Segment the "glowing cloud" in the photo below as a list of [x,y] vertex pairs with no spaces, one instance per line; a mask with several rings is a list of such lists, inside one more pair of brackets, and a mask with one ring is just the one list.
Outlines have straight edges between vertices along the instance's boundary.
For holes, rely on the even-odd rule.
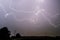
[[44,3],[45,0],[36,0],[36,2],[40,3]]
[[5,14],[5,18],[8,18],[6,17],[10,14]]
[[43,3],[45,1],[43,0],[39,0]]

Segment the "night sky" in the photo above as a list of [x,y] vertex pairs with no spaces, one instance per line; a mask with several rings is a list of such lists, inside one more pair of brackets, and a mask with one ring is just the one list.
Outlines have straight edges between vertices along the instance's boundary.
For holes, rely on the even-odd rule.
[[8,29],[12,32],[11,33],[13,36],[15,33],[19,33],[23,36],[55,36],[59,35],[60,37],[60,0],[0,0],[0,28],[5,27],[5,26],[9,28]]

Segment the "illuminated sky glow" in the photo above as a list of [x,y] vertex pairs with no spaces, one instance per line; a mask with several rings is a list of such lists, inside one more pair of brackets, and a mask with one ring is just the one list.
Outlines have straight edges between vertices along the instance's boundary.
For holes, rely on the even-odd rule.
[[[59,28],[60,24],[60,20],[59,22],[60,18],[59,20],[60,14],[60,10],[59,12],[60,8],[59,10],[59,5],[57,1],[58,0],[9,0],[3,1],[5,0],[0,0],[0,11],[1,9],[0,13],[1,11],[0,16],[0,20],[1,18],[0,22],[1,22],[0,25],[4,24],[2,25],[4,25],[10,26],[8,27],[12,32],[15,30],[20,33],[24,33],[21,35],[26,35],[24,36],[28,35],[34,35],[32,36],[38,35],[58,35],[54,33],[56,33],[56,30],[54,29]],[[9,27],[11,26],[13,26],[13,27]],[[3,11],[3,12],[2,13],[2,11]],[[3,21],[1,21],[1,20],[2,20]],[[11,29],[12,28],[12,31]],[[21,30],[23,31],[20,31]],[[43,31],[40,31],[41,30]],[[51,32],[51,33],[50,34],[50,32]],[[30,33],[31,33],[32,34],[30,34]],[[45,34],[45,33],[46,33],[47,34]],[[60,34],[59,33],[59,35],[60,35]]]

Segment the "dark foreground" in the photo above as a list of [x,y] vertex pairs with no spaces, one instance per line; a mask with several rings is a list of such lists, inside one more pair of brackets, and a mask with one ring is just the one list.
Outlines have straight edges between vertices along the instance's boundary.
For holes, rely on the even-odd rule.
[[[17,40],[60,40],[60,37],[54,37],[42,36],[25,36],[23,37],[14,39]],[[14,40],[13,38],[12,40]]]
[[[53,37],[45,36],[22,36],[24,37],[16,38],[11,38],[8,40],[60,40],[60,36]],[[0,40],[2,40],[1,38]],[[3,40],[5,40],[4,38]]]
[[11,35],[10,37],[11,33],[8,29],[7,27],[4,27],[0,29],[0,40],[60,40],[60,36],[53,37],[49,36],[21,36],[18,32],[16,35],[12,36]]

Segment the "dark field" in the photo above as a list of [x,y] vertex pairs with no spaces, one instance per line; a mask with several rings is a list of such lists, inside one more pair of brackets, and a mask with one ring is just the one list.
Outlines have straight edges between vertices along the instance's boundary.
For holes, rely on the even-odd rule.
[[54,37],[42,36],[24,36],[20,38],[12,39],[13,40],[60,40],[60,37]]

